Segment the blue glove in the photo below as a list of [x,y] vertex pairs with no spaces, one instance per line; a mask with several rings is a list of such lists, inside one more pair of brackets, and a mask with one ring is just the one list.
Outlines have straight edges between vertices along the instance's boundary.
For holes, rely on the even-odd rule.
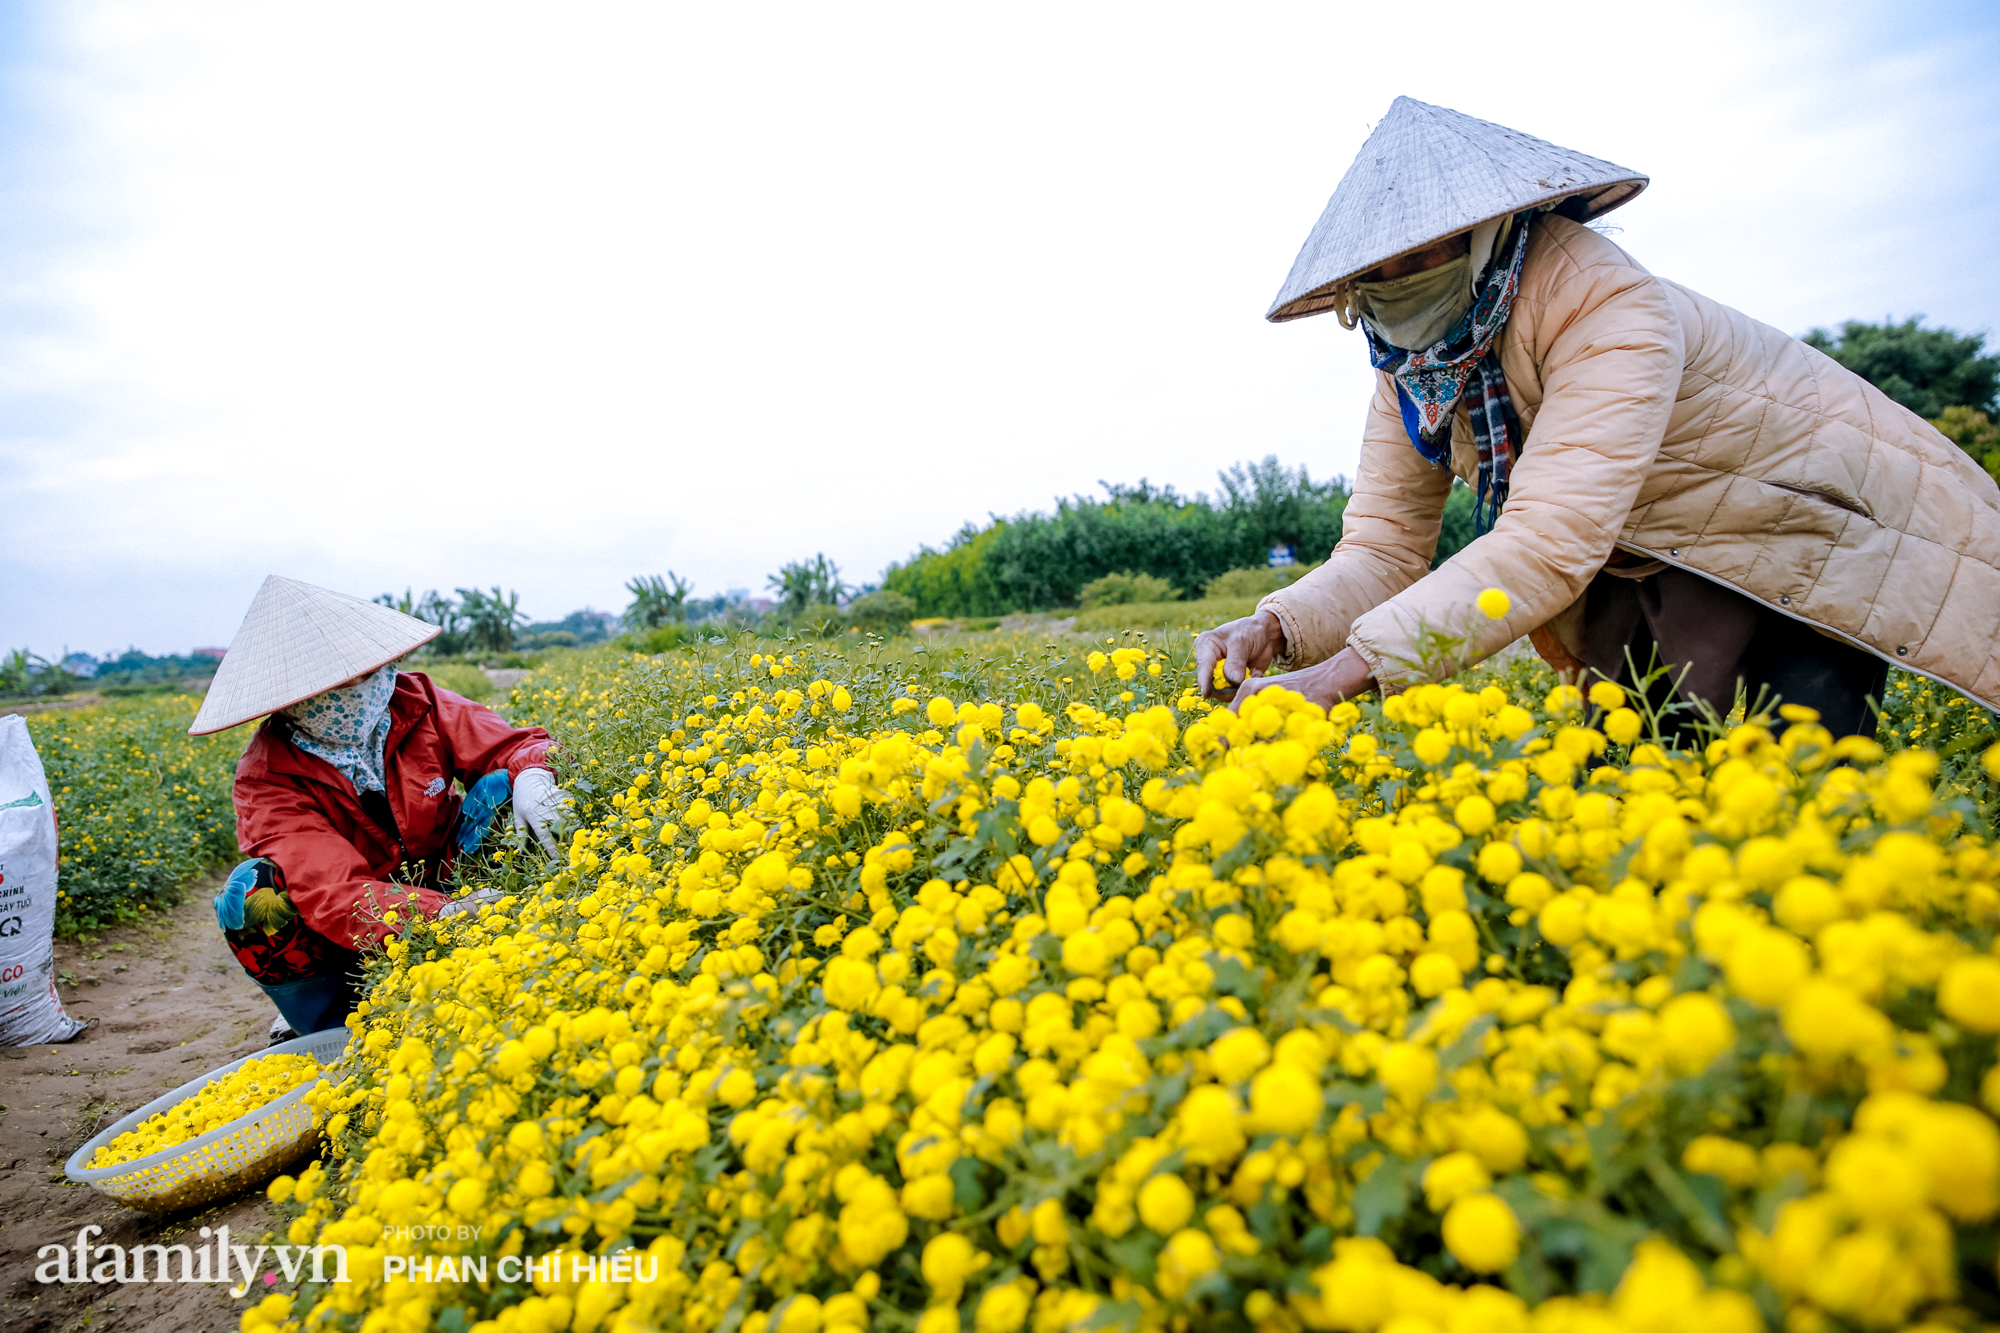
[[212,900],[219,926],[225,931],[242,929],[245,923],[244,906],[247,895],[255,887],[263,858],[255,857],[241,863],[232,870],[224,887]]
[[454,838],[459,856],[470,855],[478,850],[498,811],[511,797],[511,782],[507,770],[501,769],[483,776],[468,787],[461,809]]

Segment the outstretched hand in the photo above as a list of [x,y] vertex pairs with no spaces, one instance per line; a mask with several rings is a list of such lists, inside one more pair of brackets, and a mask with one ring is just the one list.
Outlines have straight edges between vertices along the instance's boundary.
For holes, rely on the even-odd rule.
[[1259,689],[1279,687],[1293,691],[1326,709],[1374,689],[1376,684],[1367,661],[1352,648],[1347,648],[1332,658],[1309,667],[1294,669],[1277,678],[1264,677],[1248,681],[1236,691],[1231,707],[1239,711],[1243,702]]
[[[1253,614],[1203,632],[1196,642],[1196,669],[1198,689],[1204,697],[1233,700],[1239,688],[1284,654],[1286,642],[1281,624],[1274,612],[1261,608]],[[1220,682],[1217,673],[1218,664],[1221,668]]]
[[1273,611],[1261,609],[1252,615],[1201,633],[1196,643],[1196,670],[1202,695],[1229,701],[1234,710],[1255,691],[1279,684],[1326,708],[1376,688],[1367,660],[1350,647],[1325,662],[1289,671],[1277,681],[1262,675],[1273,661],[1285,655],[1286,642],[1282,627]]
[[548,770],[538,767],[524,770],[512,787],[512,820],[517,833],[531,834],[551,858],[560,855],[557,833],[573,812],[574,804],[570,796],[557,786]]

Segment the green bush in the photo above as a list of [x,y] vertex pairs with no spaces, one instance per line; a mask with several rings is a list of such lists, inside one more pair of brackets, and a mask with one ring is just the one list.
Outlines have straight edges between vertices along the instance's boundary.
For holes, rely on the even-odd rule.
[[252,732],[249,726],[199,738],[186,734],[200,701],[191,695],[126,700],[30,717],[27,724],[48,778],[61,833],[56,932],[64,938],[128,923],[178,903],[185,883],[238,857],[232,790],[235,765]]
[[917,612],[917,603],[912,597],[885,587],[852,600],[847,609],[849,623],[865,631],[889,634],[905,632]]
[[1100,607],[1081,611],[1075,619],[1074,630],[1090,632],[1125,630],[1200,630],[1250,614],[1255,608],[1257,598],[1214,598],[1192,601],[1161,601]]
[[635,630],[621,636],[611,645],[623,651],[655,655],[701,642],[704,638],[696,629],[685,623],[669,623],[650,630]]
[[491,680],[479,667],[462,664],[439,664],[422,668],[422,672],[436,685],[474,700],[484,700],[497,692]]
[[1263,566],[1230,570],[1210,582],[1204,591],[1204,598],[1224,599],[1259,598],[1295,582],[1317,565],[1294,564],[1280,567]]
[[1086,609],[1142,603],[1162,602],[1174,599],[1174,588],[1167,580],[1143,573],[1122,572],[1104,575],[1084,585],[1080,592],[1080,605]]
[[845,632],[848,627],[845,615],[837,606],[827,603],[810,603],[787,620],[795,633],[828,638]]
[[967,524],[938,551],[924,545],[907,562],[890,565],[884,576],[884,588],[911,597],[923,617],[953,617],[969,615],[994,615],[1014,608],[995,580],[995,570],[987,555],[1007,524],[1002,519],[983,529]]
[[978,528],[968,525],[940,552],[923,547],[909,562],[889,567],[884,585],[915,598],[922,616],[994,615],[1077,604],[1083,586],[1104,575],[1129,570],[1148,570],[1178,588],[1199,587],[1226,571],[1262,561],[1273,546],[1287,545],[1308,558],[1324,558],[1338,540],[1348,492],[1344,480],[1317,482],[1270,457],[1256,463],[1236,465],[1219,474],[1219,494],[1189,496],[1144,480],[1132,485],[1104,483],[1105,498],[1058,497],[1054,513],[1024,513]]
[[1930,423],[1983,467],[1991,475],[2000,481],[2000,428],[1983,412],[1959,404],[1946,409]]

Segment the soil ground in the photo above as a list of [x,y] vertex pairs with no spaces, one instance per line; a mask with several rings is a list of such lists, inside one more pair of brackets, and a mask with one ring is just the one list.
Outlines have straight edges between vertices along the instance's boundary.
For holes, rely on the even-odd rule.
[[57,942],[56,962],[64,1004],[73,1016],[97,1022],[71,1043],[57,1047],[0,1048],[0,1298],[0,1328],[7,1333],[66,1333],[84,1329],[209,1333],[237,1329],[244,1305],[264,1294],[261,1287],[243,1301],[231,1300],[224,1284],[49,1285],[35,1281],[36,1249],[49,1244],[74,1244],[80,1227],[102,1226],[92,1244],[203,1243],[198,1229],[228,1224],[234,1242],[255,1244],[285,1223],[259,1190],[207,1209],[160,1216],[134,1211],[64,1177],[64,1163],[95,1131],[131,1110],[225,1063],[264,1048],[275,1009],[235,961],[216,927],[209,902],[217,883],[192,885],[187,901],[158,920],[98,935],[89,942]]

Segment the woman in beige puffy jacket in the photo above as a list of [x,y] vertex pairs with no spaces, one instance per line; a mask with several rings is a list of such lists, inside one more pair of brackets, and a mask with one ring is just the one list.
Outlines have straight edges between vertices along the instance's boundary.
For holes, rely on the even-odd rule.
[[[1272,683],[1259,673],[1285,667],[1282,684],[1323,703],[1452,674],[1526,634],[1556,667],[1632,683],[1628,663],[1666,665],[1684,696],[1727,712],[1740,686],[1814,708],[1836,734],[1869,733],[1890,662],[1949,685],[1990,708],[2000,705],[2000,491],[1982,469],[1921,419],[1806,344],[1649,272],[1585,223],[1637,194],[1644,176],[1442,108],[1399,97],[1342,181],[1268,317],[1278,322],[1331,310],[1364,327],[1378,379],[1341,541],[1322,567],[1199,640],[1196,663],[1204,689],[1240,695]],[[1478,537],[1435,571],[1428,572],[1453,476],[1478,488]],[[1479,592],[1499,587],[1512,608],[1496,621],[1473,609]]]

